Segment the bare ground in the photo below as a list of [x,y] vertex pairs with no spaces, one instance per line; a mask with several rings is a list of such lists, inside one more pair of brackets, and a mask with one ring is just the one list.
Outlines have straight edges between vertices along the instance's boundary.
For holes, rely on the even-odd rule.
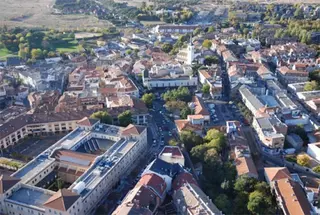
[[9,27],[23,26],[24,27],[44,27],[64,29],[90,28],[97,27],[105,27],[110,26],[110,22],[99,20],[93,16],[83,15],[55,15],[51,13],[53,12],[52,5],[54,4],[54,0],[0,0],[0,26],[6,25]]

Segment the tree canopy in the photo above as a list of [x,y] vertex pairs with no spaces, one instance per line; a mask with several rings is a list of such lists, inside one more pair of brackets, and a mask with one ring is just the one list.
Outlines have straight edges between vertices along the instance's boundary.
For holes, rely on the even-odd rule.
[[169,43],[164,43],[161,48],[163,52],[168,53],[170,53],[173,48],[173,46]]
[[154,94],[152,93],[146,93],[142,96],[141,100],[145,103],[148,108],[151,108],[154,100],[155,98]]
[[205,94],[210,94],[210,85],[208,84],[204,84],[202,87],[202,93]]
[[118,117],[119,125],[125,127],[132,123],[132,114],[130,110],[128,110],[118,115]]
[[206,39],[207,40],[204,40],[203,44],[202,42],[202,47],[209,49],[211,48],[212,44],[212,42],[211,41]]
[[191,94],[188,88],[186,87],[179,87],[178,89],[174,89],[166,92],[166,93],[163,94],[163,99],[166,101],[174,101],[178,100],[186,102],[190,102],[192,98]]
[[98,119],[102,122],[100,123],[111,124],[112,124],[112,118],[108,113],[107,111],[99,111],[94,113],[89,117],[92,118]]
[[187,116],[192,114],[192,110],[187,106],[183,108],[180,112],[180,117],[183,119],[187,119]]
[[310,158],[306,155],[305,154],[303,155],[298,155],[297,158],[297,163],[302,166],[307,167],[309,167]]
[[317,82],[315,81],[309,81],[311,82],[307,82],[304,86],[304,91],[308,91],[319,90],[319,86]]

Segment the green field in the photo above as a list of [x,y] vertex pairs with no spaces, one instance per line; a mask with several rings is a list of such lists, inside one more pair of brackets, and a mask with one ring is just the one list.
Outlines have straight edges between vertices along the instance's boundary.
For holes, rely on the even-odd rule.
[[75,40],[65,43],[55,44],[54,47],[56,50],[56,51],[63,52],[79,52],[78,46],[78,42]]
[[15,56],[17,55],[11,53],[10,51],[5,48],[1,48],[3,49],[0,49],[0,59],[5,59],[6,57]]

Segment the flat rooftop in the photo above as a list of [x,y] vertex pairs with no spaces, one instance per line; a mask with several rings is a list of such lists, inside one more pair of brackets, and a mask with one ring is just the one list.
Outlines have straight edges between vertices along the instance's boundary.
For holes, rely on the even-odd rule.
[[14,192],[12,194],[8,199],[25,204],[31,206],[42,207],[42,205],[55,193],[49,194],[52,192],[46,190],[38,189],[40,188],[33,189],[26,187],[22,187],[18,190],[17,190]]
[[279,105],[278,103],[273,96],[264,95],[262,96],[257,97],[259,98],[259,99],[262,103],[263,104],[268,107],[278,107]]

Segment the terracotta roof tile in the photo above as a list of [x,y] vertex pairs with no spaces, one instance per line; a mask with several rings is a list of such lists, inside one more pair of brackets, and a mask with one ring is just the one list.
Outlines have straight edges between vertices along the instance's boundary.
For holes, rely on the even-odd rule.
[[172,188],[173,190],[177,190],[181,187],[186,183],[193,184],[198,186],[197,182],[196,181],[193,176],[189,173],[187,172],[183,172],[176,176],[177,177],[173,180],[172,184]]
[[274,186],[276,193],[281,199],[282,204],[285,214],[296,215],[310,215],[312,210],[311,207],[303,190],[299,183],[289,179],[281,179],[274,182]]
[[290,173],[286,167],[269,167],[271,168],[266,168],[264,169],[267,176],[270,182],[282,179],[291,179],[291,177]]
[[92,126],[98,122],[100,120],[92,118],[84,117],[84,118],[77,122],[77,124],[85,126]]
[[57,192],[44,203],[44,206],[50,208],[62,211],[66,211],[77,201],[80,196],[77,194],[71,191],[66,189],[62,189]]
[[129,125],[124,129],[122,131],[122,135],[140,135],[146,128],[144,126],[140,126],[131,124]]
[[160,198],[162,198],[162,197],[166,191],[166,187],[167,188],[165,180],[159,176],[155,174],[151,173],[150,174],[146,174],[142,176],[140,180],[138,181],[137,186],[142,185],[144,185],[150,187],[156,191]]
[[238,175],[239,176],[247,174],[255,175],[257,178],[258,176],[257,170],[253,161],[252,158],[248,157],[239,157],[241,158],[236,158],[235,161],[236,168]]

